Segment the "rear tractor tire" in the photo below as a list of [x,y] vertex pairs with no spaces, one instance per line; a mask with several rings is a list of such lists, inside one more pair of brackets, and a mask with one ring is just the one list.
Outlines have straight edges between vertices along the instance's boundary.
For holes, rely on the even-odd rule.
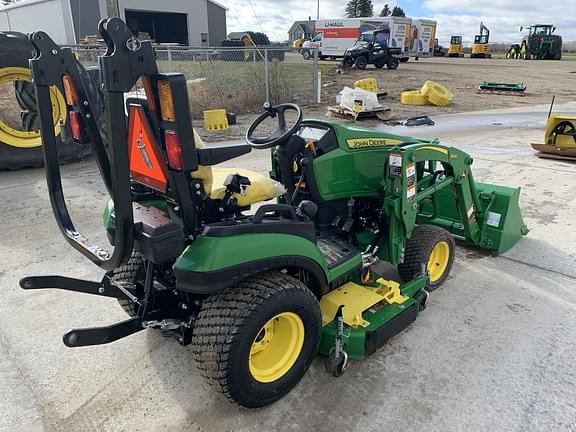
[[450,233],[443,229],[432,225],[421,225],[414,228],[411,238],[407,240],[405,249],[404,262],[398,265],[398,271],[402,280],[406,282],[411,280],[420,275],[423,268],[427,270],[430,275],[425,288],[428,292],[436,289],[444,283],[448,277],[453,264],[455,253],[455,243],[454,239]]
[[248,408],[256,408],[268,405],[282,398],[300,381],[314,358],[320,339],[322,322],[319,304],[313,293],[300,281],[284,273],[278,272],[266,272],[251,277],[204,300],[194,326],[192,341],[192,349],[196,364],[205,381],[233,402]]
[[[145,276],[145,266],[143,256],[136,252],[133,252],[129,260],[126,264],[115,269],[110,272],[110,277],[117,282],[136,285],[140,282],[143,283]],[[118,303],[127,314],[131,317],[135,317],[137,314],[137,307],[139,306],[128,299],[118,299]]]

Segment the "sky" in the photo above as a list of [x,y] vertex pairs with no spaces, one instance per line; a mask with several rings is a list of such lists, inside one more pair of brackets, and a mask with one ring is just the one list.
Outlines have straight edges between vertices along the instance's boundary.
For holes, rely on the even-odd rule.
[[[398,0],[388,2],[391,9],[395,5],[401,6],[409,17],[416,18],[428,18],[438,21],[438,36],[441,44],[447,44],[451,35],[463,35],[465,45],[472,42],[474,34],[478,33],[481,20],[491,30],[490,42],[517,42],[521,40],[520,26],[528,26],[532,24],[554,24],[557,28],[556,33],[562,36],[565,41],[576,41],[576,0],[551,0],[549,4],[544,0],[441,0]],[[287,41],[287,32],[294,20],[303,20],[316,17],[317,0],[217,0],[229,8],[227,17],[228,21],[228,31],[264,31],[274,41]],[[343,17],[347,0],[320,0],[320,18],[336,18]],[[377,16],[386,0],[373,0],[374,11]]]

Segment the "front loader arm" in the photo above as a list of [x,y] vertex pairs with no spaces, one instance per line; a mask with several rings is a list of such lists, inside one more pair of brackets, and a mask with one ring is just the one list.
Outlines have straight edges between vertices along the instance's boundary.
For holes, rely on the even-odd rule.
[[428,142],[408,145],[391,149],[385,168],[386,195],[383,207],[383,215],[387,225],[386,247],[379,252],[379,257],[394,263],[402,262],[406,238],[410,238],[416,224],[431,224],[440,226],[471,244],[500,252],[507,250],[523,235],[527,234],[527,229],[523,223],[518,205],[519,189],[481,184],[476,185],[471,168],[473,161],[471,156],[458,149]]

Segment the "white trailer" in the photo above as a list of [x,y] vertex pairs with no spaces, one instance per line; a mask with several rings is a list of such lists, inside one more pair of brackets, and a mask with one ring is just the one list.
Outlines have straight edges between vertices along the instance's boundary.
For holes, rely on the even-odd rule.
[[392,48],[401,48],[401,53],[400,57],[401,61],[407,61],[410,55],[410,42],[412,34],[412,19],[408,17],[383,17],[385,18],[380,18],[385,25],[382,27],[386,28],[387,25],[390,29],[390,39],[389,46]]
[[380,29],[385,27],[384,21],[380,18],[356,18],[352,19],[342,19],[320,20],[316,21],[316,35],[312,40],[303,43],[301,49],[302,55],[307,59],[312,57],[315,49],[318,48],[320,58],[334,58],[343,57],[346,50],[352,47],[361,33],[368,31]]
[[410,45],[410,55],[416,58],[423,57],[432,57],[434,53],[434,49],[437,26],[437,22],[433,20],[423,19],[412,19],[412,27]]

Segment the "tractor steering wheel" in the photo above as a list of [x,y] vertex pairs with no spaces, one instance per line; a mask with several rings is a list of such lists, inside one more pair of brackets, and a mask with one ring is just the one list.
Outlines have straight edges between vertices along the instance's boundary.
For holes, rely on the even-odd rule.
[[[246,135],[246,142],[252,147],[258,149],[264,149],[282,145],[297,131],[301,124],[303,119],[303,113],[301,109],[298,105],[289,103],[281,104],[273,107],[268,101],[264,105],[264,112],[254,120],[248,129]],[[278,126],[272,133],[265,137],[258,138],[254,136],[256,130],[268,117],[278,119]],[[295,111],[297,114],[297,119],[292,127],[287,127],[285,115],[286,111]]]

